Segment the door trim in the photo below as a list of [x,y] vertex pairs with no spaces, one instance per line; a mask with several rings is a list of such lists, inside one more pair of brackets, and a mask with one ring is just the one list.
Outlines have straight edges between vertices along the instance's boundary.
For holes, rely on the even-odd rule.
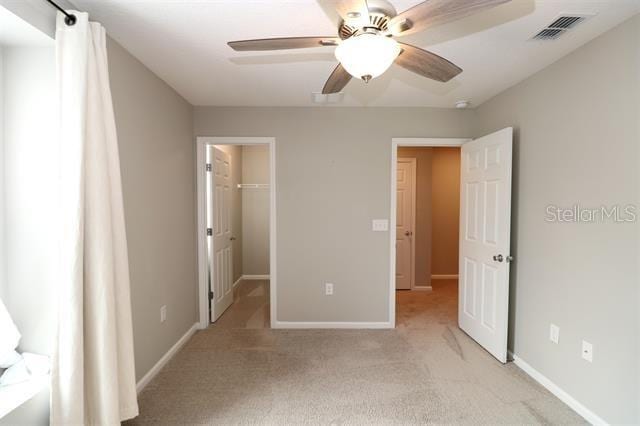
[[[412,191],[411,206],[412,213],[411,228],[414,235],[411,235],[410,254],[410,262],[411,266],[410,275],[410,290],[416,290],[415,275],[415,245],[416,223],[416,218],[417,208],[416,204],[417,194],[417,159],[413,157],[398,157],[397,162],[402,161],[411,164],[412,170]],[[425,288],[425,286],[417,286],[420,288]]]
[[397,199],[396,195],[397,185],[396,179],[398,154],[398,146],[407,147],[460,147],[464,144],[471,141],[471,138],[392,138],[391,149],[390,197],[390,218],[389,235],[390,263],[389,268],[390,272],[389,281],[389,322],[391,328],[395,328],[396,313],[396,284],[395,280],[396,264],[396,251],[395,247],[396,235],[396,225],[397,216],[396,205]]
[[276,139],[272,137],[205,137],[196,137],[196,174],[197,192],[196,196],[197,206],[197,222],[196,237],[198,260],[197,265],[198,283],[199,329],[205,329],[210,325],[206,265],[206,213],[205,190],[205,163],[206,159],[205,147],[209,145],[269,145],[270,163],[270,212],[270,236],[270,320],[272,329],[277,322],[276,315],[277,310],[276,289],[277,283],[276,264],[276,235],[276,154],[275,145]]

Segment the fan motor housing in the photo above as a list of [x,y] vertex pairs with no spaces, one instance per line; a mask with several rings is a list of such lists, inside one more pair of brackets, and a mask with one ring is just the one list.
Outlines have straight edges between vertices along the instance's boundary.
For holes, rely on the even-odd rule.
[[[386,31],[390,20],[397,15],[397,12],[392,4],[385,0],[367,0],[370,20],[370,28],[380,31]],[[352,26],[343,21],[339,28],[339,35],[342,40],[346,39],[352,36],[362,29],[357,27]]]

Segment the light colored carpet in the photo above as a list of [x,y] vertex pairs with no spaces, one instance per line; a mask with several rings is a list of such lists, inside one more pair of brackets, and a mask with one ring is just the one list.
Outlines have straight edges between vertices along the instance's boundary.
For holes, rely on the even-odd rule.
[[215,325],[196,334],[140,395],[141,416],[126,424],[297,424],[584,424],[582,419],[513,364],[501,365],[457,327],[457,282],[434,282],[434,292],[397,292],[397,329],[391,330],[269,330],[268,282],[249,281],[241,284],[237,290],[236,302]]

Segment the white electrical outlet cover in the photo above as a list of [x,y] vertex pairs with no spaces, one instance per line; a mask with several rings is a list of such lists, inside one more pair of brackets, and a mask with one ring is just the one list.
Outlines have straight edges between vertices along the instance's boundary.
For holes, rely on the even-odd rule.
[[549,338],[553,343],[558,344],[559,340],[559,333],[560,331],[558,326],[554,324],[550,324],[550,333]]
[[333,295],[334,290],[334,286],[333,283],[325,283],[325,295]]

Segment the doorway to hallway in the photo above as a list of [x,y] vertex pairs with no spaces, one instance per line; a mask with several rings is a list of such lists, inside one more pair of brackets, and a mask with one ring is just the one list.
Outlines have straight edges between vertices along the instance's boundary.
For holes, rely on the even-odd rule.
[[[399,150],[403,147],[456,147],[460,149],[460,176],[458,188],[460,194],[458,257],[458,326],[502,363],[507,361],[507,338],[509,303],[509,264],[512,259],[510,253],[511,185],[513,128],[507,128],[475,140],[461,139],[436,139],[404,138],[392,139],[391,186],[391,223],[402,225],[401,230],[407,225],[404,212],[412,204],[406,201],[402,189],[411,186],[398,183],[404,182],[403,169],[399,165]],[[413,228],[398,236],[398,226],[390,227],[390,306],[391,320],[395,320],[398,273],[406,275],[406,256],[409,251],[410,258],[415,258],[415,253],[408,250],[397,250],[398,239],[413,237]],[[404,246],[410,248],[416,245],[412,242]],[[416,289],[415,280],[410,288]],[[407,284],[400,280],[401,287]],[[398,271],[401,264],[405,269]]]

